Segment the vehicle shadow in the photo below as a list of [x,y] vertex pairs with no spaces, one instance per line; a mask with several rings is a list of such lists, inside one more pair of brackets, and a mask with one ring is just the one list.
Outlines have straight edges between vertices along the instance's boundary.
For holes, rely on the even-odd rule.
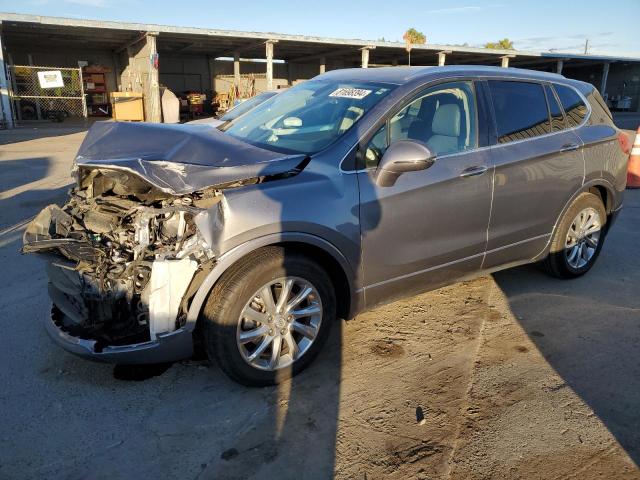
[[46,206],[52,204],[62,205],[66,199],[69,188],[69,185],[58,187],[59,188],[38,190],[30,190],[19,193],[7,199],[0,198],[0,230],[11,228],[19,224],[26,223]]
[[[92,409],[87,391],[100,391],[115,405],[125,406],[116,417],[107,415],[110,420],[96,419],[96,423],[111,429],[110,421],[121,423],[117,441],[109,440],[108,447],[79,460],[73,454],[65,455],[58,463],[42,466],[39,472],[43,476],[65,476],[81,478],[100,478],[95,472],[109,472],[110,478],[128,478],[153,475],[157,478],[183,477],[194,469],[193,458],[197,458],[198,479],[264,478],[295,479],[325,479],[334,477],[338,439],[343,346],[343,319],[337,319],[331,326],[329,338],[316,359],[305,371],[275,387],[248,388],[229,381],[216,366],[202,373],[202,362],[180,362],[162,372],[155,365],[157,375],[150,375],[145,383],[128,382],[115,385],[105,366],[72,357],[47,344],[43,357],[38,363],[42,377],[48,378],[58,372],[61,377],[52,382],[63,396],[65,388],[82,393],[70,400],[79,410]],[[308,221],[312,214],[303,208],[302,202],[282,201],[283,197],[272,189],[264,189],[263,198],[280,211],[280,232],[291,228],[291,219]],[[336,229],[351,232],[354,238],[359,239],[357,180],[354,175],[344,175],[344,182],[351,182],[352,204],[342,218],[348,219]],[[323,180],[322,169],[337,169],[328,163],[316,171],[310,185],[299,185],[300,198],[325,188],[337,179]],[[136,420],[138,413],[126,410],[132,390],[143,397],[143,420]],[[87,427],[86,418],[68,420],[86,431],[98,431],[99,427],[92,423]],[[335,215],[328,209],[346,204],[336,198],[336,205],[318,205],[319,215]],[[138,373],[120,369],[118,375],[124,373],[124,380],[138,379]],[[10,249],[19,246],[19,236],[12,234],[6,245]],[[287,178],[271,182],[273,187],[287,189]],[[324,259],[310,254],[310,258],[325,268]],[[359,272],[359,257],[350,266],[355,272]],[[42,202],[43,192],[39,191],[32,200]],[[190,453],[189,460],[181,459],[179,452]],[[21,200],[16,194],[10,200],[12,205]],[[53,371],[48,365],[57,365]]]
[[50,157],[34,157],[25,159],[5,160],[0,160],[0,166],[2,170],[0,177],[0,230],[10,227],[35,215],[45,206],[52,203],[64,203],[68,186],[49,189],[39,189],[29,188],[30,184],[46,178],[50,173],[52,166],[52,161]]
[[637,206],[624,210],[617,225],[611,230],[597,263],[587,275],[573,280],[552,279],[531,265],[495,273],[494,278],[508,300],[512,312],[544,357],[572,390],[583,399],[605,425],[636,464],[640,466],[640,412],[637,407],[640,395],[640,298],[638,291],[640,272],[634,256],[638,246],[634,245],[640,233],[640,210]]
[[[325,479],[333,477],[338,423],[342,357],[342,320],[337,320],[331,327],[330,337],[316,361],[299,375],[274,387],[244,390],[243,395],[250,397],[259,397],[261,405],[253,412],[234,412],[241,416],[248,416],[247,421],[241,423],[236,434],[227,436],[228,440],[209,462],[198,478],[203,479],[250,479],[257,478],[306,479]],[[239,405],[245,402],[239,400]]]
[[[336,462],[342,369],[344,320],[338,318],[331,325],[330,337],[318,356],[305,371],[276,387],[267,389],[264,398],[267,415],[258,415],[208,465],[199,478],[210,479],[225,478],[239,478],[322,479],[333,478]],[[279,209],[280,224],[278,230],[282,232],[292,231],[294,225],[316,221],[321,224],[323,218],[340,219],[335,230],[346,237],[360,238],[357,180],[354,175],[343,175],[340,179],[335,179],[335,165],[330,165],[325,159],[307,167],[300,175],[307,179],[301,182],[273,181],[262,190],[262,199],[274,208]],[[330,188],[332,182],[346,182],[341,187],[346,202],[321,195]],[[326,258],[312,250],[304,253],[330,274]],[[310,198],[314,196],[328,199],[326,205],[314,206],[313,202],[291,201],[295,198]],[[283,267],[287,269],[287,257],[300,252],[295,245],[285,244]],[[360,255],[354,255],[350,266],[355,273],[359,271]],[[338,317],[342,310],[338,304]],[[374,217],[371,226],[377,225]],[[252,396],[253,390],[246,393]]]
[[49,173],[52,161],[50,157],[37,157],[22,159],[0,160],[3,172],[0,178],[0,194],[5,194],[6,192],[38,180],[46,178]]
[[5,145],[32,140],[62,136],[87,131],[95,120],[89,120],[85,122],[83,119],[69,119],[62,123],[53,123],[49,121],[25,121],[15,128],[6,130],[0,130],[0,145]]

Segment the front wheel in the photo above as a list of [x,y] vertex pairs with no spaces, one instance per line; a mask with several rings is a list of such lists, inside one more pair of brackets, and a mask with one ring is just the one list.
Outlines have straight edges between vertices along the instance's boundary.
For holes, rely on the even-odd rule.
[[579,195],[566,212],[556,230],[552,241],[549,256],[541,263],[548,273],[559,278],[572,278],[583,275],[592,267],[600,253],[605,238],[606,210],[600,197],[592,193],[585,192]]
[[209,357],[215,359],[225,373],[234,380],[249,386],[261,386],[275,384],[300,372],[313,360],[326,340],[330,325],[336,319],[335,293],[329,276],[319,265],[308,257],[296,252],[290,253],[279,247],[268,247],[260,250],[226,272],[212,290],[203,313],[206,349]]

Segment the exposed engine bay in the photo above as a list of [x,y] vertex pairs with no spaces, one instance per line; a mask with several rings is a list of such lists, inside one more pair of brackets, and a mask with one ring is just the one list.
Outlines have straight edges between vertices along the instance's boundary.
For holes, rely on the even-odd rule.
[[[116,122],[96,122],[87,134],[74,161],[75,186],[64,206],[49,205],[25,229],[22,252],[45,256],[48,261],[49,293],[53,303],[51,321],[45,325],[63,347],[79,355],[103,353],[116,356],[124,349],[145,349],[186,336],[179,329],[184,326],[191,340],[193,325],[186,323],[189,303],[216,262],[225,226],[226,199],[223,190],[285,178],[298,174],[310,160],[304,155],[289,155],[259,148],[204,125],[180,125]],[[145,361],[142,354],[129,360]]]
[[51,205],[42,210],[25,230],[23,253],[38,253],[48,257],[49,292],[54,304],[53,319],[59,328],[75,337],[95,340],[97,347],[138,343],[154,340],[157,334],[173,331],[181,325],[186,314],[183,299],[197,271],[204,272],[213,260],[214,254],[198,227],[198,223],[208,221],[209,210],[222,200],[222,192],[214,188],[179,196],[165,193],[133,174],[119,170],[96,168],[77,170],[78,185],[70,191],[70,198],[64,206]]

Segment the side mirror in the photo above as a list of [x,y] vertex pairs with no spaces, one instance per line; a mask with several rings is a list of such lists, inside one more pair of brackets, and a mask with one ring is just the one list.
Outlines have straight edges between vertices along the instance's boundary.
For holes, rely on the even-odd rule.
[[423,170],[432,166],[435,161],[435,156],[424,143],[413,140],[400,140],[391,144],[384,154],[376,171],[375,176],[376,184],[382,187],[393,186],[400,175],[407,172]]

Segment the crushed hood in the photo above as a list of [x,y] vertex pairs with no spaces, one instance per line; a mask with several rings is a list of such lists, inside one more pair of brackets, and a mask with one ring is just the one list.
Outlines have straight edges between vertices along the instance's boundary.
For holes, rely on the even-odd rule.
[[278,175],[293,171],[305,160],[305,155],[287,155],[260,148],[241,141],[207,125],[182,125],[112,122],[96,122],[90,129],[77,154],[75,161],[77,168],[104,168],[124,170],[138,175],[162,191],[175,195],[183,195],[209,187],[219,186],[258,177]]

